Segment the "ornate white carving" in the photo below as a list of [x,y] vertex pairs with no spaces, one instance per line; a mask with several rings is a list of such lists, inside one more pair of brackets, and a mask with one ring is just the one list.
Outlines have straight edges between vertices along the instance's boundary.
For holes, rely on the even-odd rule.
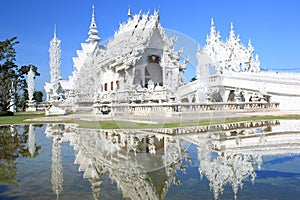
[[65,115],[66,113],[66,111],[65,110],[53,105],[49,105],[45,110],[45,115]]
[[217,33],[215,28],[213,18],[211,24],[210,35],[207,36],[206,43],[205,47],[203,48],[203,52],[210,56],[212,63],[211,63],[215,68],[217,73],[224,74],[222,73],[241,72],[260,72],[260,62],[257,55],[254,59],[253,53],[254,49],[249,39],[248,48],[241,44],[239,36],[235,36],[233,25],[231,22],[231,26],[229,38],[224,42],[221,41],[221,37],[219,32]]
[[99,36],[98,35],[97,24],[96,26],[94,11],[94,4],[92,7],[92,16],[91,23],[89,29],[88,35],[89,35],[88,39],[85,41],[89,43],[99,42],[101,40]]
[[59,82],[61,78],[60,74],[61,56],[61,52],[60,45],[61,41],[56,37],[56,27],[55,25],[54,32],[54,36],[52,40],[50,41],[49,54],[50,59],[49,63],[50,67],[50,82],[52,86],[51,90],[50,99],[52,100],[57,98],[58,97],[59,89]]

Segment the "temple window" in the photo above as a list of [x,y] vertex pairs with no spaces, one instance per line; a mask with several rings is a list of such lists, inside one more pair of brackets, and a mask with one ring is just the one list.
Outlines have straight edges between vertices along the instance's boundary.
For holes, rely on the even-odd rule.
[[111,91],[113,91],[113,80],[111,83]]
[[104,85],[104,89],[106,92],[108,88],[107,87],[107,83],[105,83]]
[[118,79],[116,82],[117,89],[119,89],[120,88],[119,81]]

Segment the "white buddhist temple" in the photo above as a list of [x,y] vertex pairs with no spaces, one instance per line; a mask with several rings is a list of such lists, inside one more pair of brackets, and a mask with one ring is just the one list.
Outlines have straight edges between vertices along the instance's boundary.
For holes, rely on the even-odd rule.
[[56,37],[56,32],[50,44],[50,56],[51,82],[44,85],[47,93],[47,101],[59,101],[61,105],[65,107],[69,106],[74,111],[92,111],[105,114],[111,113],[115,114],[126,112],[134,114],[149,114],[161,111],[168,112],[197,111],[211,109],[208,104],[218,106],[222,105],[222,109],[241,108],[266,108],[286,110],[299,110],[300,96],[300,74],[294,73],[282,73],[261,71],[258,55],[254,55],[254,49],[250,40],[247,46],[242,44],[239,36],[235,34],[232,23],[228,39],[223,42],[220,33],[216,29],[212,18],[210,32],[203,48],[199,48],[196,54],[198,61],[197,69],[195,75],[196,81],[186,83],[183,73],[188,66],[189,60],[182,57],[183,49],[176,51],[174,45],[176,41],[176,37],[169,37],[160,23],[159,12],[132,15],[129,9],[128,14],[128,19],[120,25],[118,29],[106,45],[100,44],[100,38],[95,19],[94,6],[93,6],[90,26],[86,43],[81,44],[82,49],[77,51],[77,57],[73,58],[74,70],[68,80],[61,80],[59,75],[60,61],[60,41]]

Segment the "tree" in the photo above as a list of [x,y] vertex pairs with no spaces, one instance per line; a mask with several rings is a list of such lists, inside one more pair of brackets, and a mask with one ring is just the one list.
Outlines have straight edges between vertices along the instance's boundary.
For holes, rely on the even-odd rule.
[[28,92],[26,93],[27,89],[27,85],[25,77],[29,71],[31,66],[32,66],[36,76],[41,75],[37,71],[37,67],[33,66],[34,65],[23,66],[19,68],[15,63],[16,59],[16,52],[14,46],[20,42],[16,41],[17,37],[12,37],[11,39],[7,39],[4,41],[0,41],[0,78],[1,82],[0,87],[0,109],[5,111],[9,109],[11,105],[10,103],[12,98],[16,100],[15,104],[22,100],[22,96],[26,98],[26,95],[28,96]]
[[0,89],[0,109],[5,110],[5,111],[9,109],[11,97],[14,95],[17,87],[18,73],[18,67],[15,63],[16,59],[16,52],[14,48],[14,45],[18,44],[20,42],[16,41],[17,38],[15,37],[10,38],[12,39],[8,39],[4,41],[0,41],[0,78],[1,82]]
[[37,102],[42,102],[43,100],[43,93],[40,91],[35,91],[33,95],[34,100]]

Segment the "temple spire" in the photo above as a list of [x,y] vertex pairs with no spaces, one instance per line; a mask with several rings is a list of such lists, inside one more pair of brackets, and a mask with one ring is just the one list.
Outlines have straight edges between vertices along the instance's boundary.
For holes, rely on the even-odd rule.
[[87,38],[86,42],[91,43],[98,42],[102,39],[98,36],[98,33],[97,26],[95,20],[94,6],[94,4],[92,7],[92,14],[91,23],[89,29],[88,36],[89,34],[88,40]]

